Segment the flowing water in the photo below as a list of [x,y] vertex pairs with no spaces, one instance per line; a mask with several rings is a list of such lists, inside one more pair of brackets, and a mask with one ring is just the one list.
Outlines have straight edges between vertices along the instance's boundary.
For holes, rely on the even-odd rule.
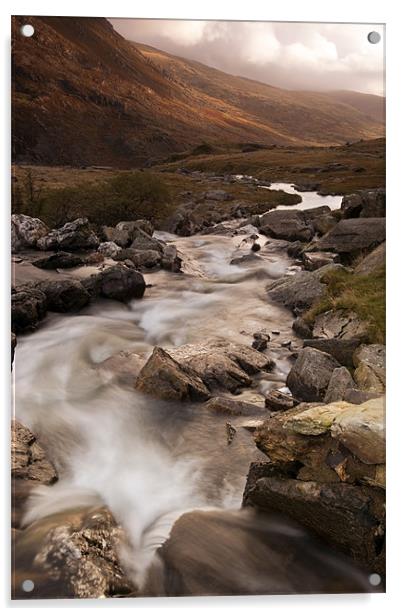
[[[98,302],[78,314],[66,316],[50,315],[35,333],[18,338],[15,363],[15,417],[39,435],[58,471],[59,481],[51,487],[39,487],[31,498],[24,520],[25,525],[68,509],[105,504],[126,531],[129,542],[120,556],[136,583],[141,585],[156,550],[166,539],[175,520],[185,511],[210,507],[237,517],[250,461],[264,458],[256,449],[250,432],[241,427],[241,420],[234,421],[237,432],[232,444],[227,443],[226,420],[198,405],[167,403],[149,398],[136,391],[130,383],[122,383],[111,370],[104,369],[103,362],[120,351],[132,351],[147,359],[155,345],[170,347],[220,338],[250,345],[253,332],[265,330],[279,340],[271,354],[276,362],[275,375],[256,380],[251,390],[240,396],[263,407],[263,392],[272,387],[283,387],[290,366],[289,351],[279,342],[293,339],[290,312],[268,302],[265,290],[267,282],[284,274],[292,266],[281,242],[272,240],[259,252],[258,259],[239,266],[230,264],[232,258],[250,253],[249,233],[257,231],[246,227],[242,235],[210,235],[182,238],[160,233],[160,237],[175,243],[183,258],[183,273],[156,272],[145,275],[148,286],[143,300],[135,300],[127,306],[112,301]],[[242,520],[240,535],[244,544],[245,527],[249,524],[249,540],[258,529],[254,521],[251,525]]]

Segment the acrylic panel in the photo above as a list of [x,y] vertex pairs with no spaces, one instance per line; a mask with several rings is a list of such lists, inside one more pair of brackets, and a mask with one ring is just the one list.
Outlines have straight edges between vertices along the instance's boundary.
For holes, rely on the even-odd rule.
[[12,526],[12,596],[16,599],[251,595],[385,592],[385,290],[385,157],[384,24],[204,21],[16,16],[12,18],[12,242],[11,343],[14,406],[11,420]]

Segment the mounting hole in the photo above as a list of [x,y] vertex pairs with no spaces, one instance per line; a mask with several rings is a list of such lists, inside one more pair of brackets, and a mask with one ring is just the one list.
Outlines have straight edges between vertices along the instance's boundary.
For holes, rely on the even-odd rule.
[[25,37],[32,37],[35,31],[33,26],[30,24],[24,24],[21,28],[21,34]]
[[23,581],[22,586],[22,590],[25,592],[32,592],[34,588],[34,583],[32,580],[28,579],[27,579]]
[[375,573],[374,573],[369,576],[369,583],[373,586],[378,586],[381,582],[381,577],[379,574]]
[[367,37],[369,42],[372,44],[376,44],[380,42],[381,38],[381,37],[380,33],[376,31],[373,31],[369,33]]

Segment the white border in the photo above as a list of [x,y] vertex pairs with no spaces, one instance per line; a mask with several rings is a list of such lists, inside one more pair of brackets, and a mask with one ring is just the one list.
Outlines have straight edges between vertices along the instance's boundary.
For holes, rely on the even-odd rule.
[[[317,0],[282,0],[272,3],[255,0],[239,3],[232,0],[205,0],[201,3],[184,3],[179,0],[141,2],[137,4],[128,1],[114,0],[109,5],[81,0],[71,0],[66,4],[37,0],[33,2],[3,0],[0,19],[2,60],[1,133],[3,139],[0,162],[2,195],[1,256],[0,263],[3,271],[1,313],[3,348],[3,356],[1,390],[3,394],[1,435],[3,468],[1,476],[3,490],[2,525],[4,551],[0,560],[1,598],[6,609],[14,609],[18,613],[25,609],[73,609],[77,613],[85,609],[86,614],[96,610],[134,609],[138,613],[152,614],[162,610],[166,615],[185,610],[195,614],[211,611],[229,612],[235,616],[247,610],[255,613],[280,610],[282,614],[321,614],[339,616],[340,611],[359,613],[369,616],[396,612],[401,574],[401,534],[400,486],[401,481],[398,458],[402,440],[402,409],[398,408],[398,382],[401,378],[401,360],[398,344],[400,304],[396,292],[400,284],[399,246],[402,240],[400,181],[401,117],[400,68],[402,56],[398,3],[393,0],[370,2],[366,0],[338,0],[324,3]],[[213,19],[387,23],[387,176],[388,208],[387,227],[388,267],[387,316],[388,320],[387,361],[387,376],[388,380],[387,409],[388,489],[387,494],[388,516],[387,528],[388,538],[387,593],[383,595],[361,596],[300,596],[278,597],[162,599],[109,600],[101,601],[35,601],[9,602],[9,560],[8,553],[9,515],[8,445],[9,419],[9,306],[9,241],[8,234],[9,198],[10,126],[9,103],[9,31],[11,14],[110,16],[111,12],[115,17]]]

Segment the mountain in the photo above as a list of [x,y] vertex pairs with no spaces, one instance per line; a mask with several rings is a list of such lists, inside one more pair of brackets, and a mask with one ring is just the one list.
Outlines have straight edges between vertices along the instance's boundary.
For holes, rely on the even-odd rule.
[[[310,145],[330,145],[383,136],[384,126],[378,118],[371,117],[363,105],[364,94],[358,94],[359,105],[330,94],[289,91],[225,73],[196,62],[183,59],[152,48],[126,41],[105,18],[29,17],[14,16],[12,20],[12,96],[13,108],[12,139],[14,160],[50,164],[84,165],[97,164],[128,168],[189,149],[206,142],[226,145],[244,143]],[[26,38],[19,33],[23,23],[31,23],[35,29],[34,37]]]

